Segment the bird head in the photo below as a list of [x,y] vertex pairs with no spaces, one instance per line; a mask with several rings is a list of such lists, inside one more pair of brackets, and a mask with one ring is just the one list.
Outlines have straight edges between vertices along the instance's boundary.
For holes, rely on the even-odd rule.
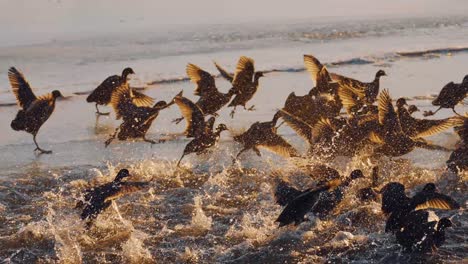
[[225,131],[229,129],[228,128],[225,124],[220,124],[217,126],[217,130],[221,132],[221,131]]
[[59,97],[63,97],[63,96],[60,91],[56,90],[55,89],[52,93],[52,97],[55,99]]
[[128,75],[132,74],[136,74],[135,73],[132,68],[128,67],[124,69],[122,73],[122,77],[125,79],[126,79]]
[[404,98],[400,98],[396,101],[396,105],[398,108],[402,108],[402,107],[407,105],[406,99]]
[[388,75],[384,72],[386,71],[380,70],[378,72],[377,70],[376,77],[376,78],[380,78],[382,76],[386,76]]
[[443,219],[440,219],[437,225],[437,229],[440,230],[442,230],[449,227],[453,227],[451,226],[453,225],[450,219],[446,218],[441,218]]
[[423,191],[430,192],[435,192],[437,189],[434,183],[430,183],[426,184],[423,188]]
[[410,105],[409,107],[408,105],[408,112],[411,114],[415,112],[416,112],[420,111],[418,107],[414,105]]
[[166,106],[167,106],[167,102],[165,101],[160,101],[156,103],[153,107],[154,108],[162,108]]
[[123,180],[125,178],[131,176],[128,170],[126,169],[121,169],[118,173],[114,180],[114,182],[119,182]]
[[405,186],[400,183],[396,182],[392,182],[387,184],[378,192],[383,195],[382,196],[382,206],[381,208],[383,212],[387,214],[392,212],[396,210],[402,206],[402,200],[406,197],[405,192]]
[[468,75],[466,75],[463,80],[462,83],[467,84],[468,82]]
[[353,180],[360,178],[363,178],[364,176],[361,170],[357,169],[358,170],[353,170],[350,175],[350,179]]
[[255,75],[255,79],[259,79],[260,77],[264,77],[264,72],[260,71],[258,72],[256,72]]

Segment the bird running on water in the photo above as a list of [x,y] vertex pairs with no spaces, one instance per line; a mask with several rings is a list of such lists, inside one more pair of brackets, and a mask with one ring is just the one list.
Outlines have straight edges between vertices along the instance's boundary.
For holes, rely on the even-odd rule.
[[85,190],[83,199],[77,202],[76,208],[83,209],[79,217],[86,222],[87,229],[89,228],[93,222],[101,212],[105,210],[117,199],[123,196],[143,189],[149,185],[145,182],[138,182],[122,181],[126,178],[131,176],[127,169],[121,169],[118,173],[113,181],[90,189]]
[[[132,68],[127,67],[123,70],[121,75],[113,75],[107,78],[96,88],[92,91],[90,95],[86,99],[88,103],[95,102],[96,112],[97,115],[107,115],[110,113],[103,113],[98,110],[98,105],[108,105],[111,101],[113,92],[120,87],[128,84],[128,76],[135,73]],[[151,106],[153,103],[153,99],[143,94],[136,91],[133,91],[135,102],[138,106]]]
[[[231,113],[231,118],[235,117],[234,116],[235,112],[237,106],[243,106],[245,110],[254,111],[254,106],[252,105],[248,110],[246,107],[246,103],[253,98],[258,89],[259,85],[259,79],[264,76],[264,73],[260,71],[255,72],[254,64],[254,60],[248,57],[242,56],[239,60],[236,69],[235,73],[232,80],[232,93],[236,95],[227,107],[234,107]],[[218,69],[220,68],[218,65]]]
[[36,140],[36,137],[41,127],[48,119],[54,111],[56,99],[64,96],[57,90],[52,91],[52,93],[38,97],[34,94],[31,87],[22,73],[12,66],[8,71],[8,75],[12,90],[16,97],[18,106],[22,108],[17,114],[15,118],[11,123],[11,128],[17,131],[24,131],[33,135],[33,140],[36,146],[35,151],[39,151],[40,153],[49,154],[53,151],[40,148]]

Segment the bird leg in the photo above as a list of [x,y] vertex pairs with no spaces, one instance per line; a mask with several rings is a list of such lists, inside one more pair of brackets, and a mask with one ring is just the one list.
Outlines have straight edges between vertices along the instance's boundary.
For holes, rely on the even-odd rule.
[[253,148],[254,152],[258,155],[257,156],[261,157],[261,155],[260,150],[256,147]]
[[452,110],[455,114],[459,116],[464,117],[464,116],[460,114],[455,111],[455,107],[453,107]]
[[167,140],[161,139],[157,140],[159,141],[153,141],[155,140],[147,139],[144,135],[143,140],[144,141],[150,143],[152,144],[150,145],[161,143],[163,143]]
[[451,150],[445,147],[429,143],[429,142],[418,141],[417,143],[416,141],[416,146],[422,148],[430,150],[437,150],[450,152]]
[[33,135],[33,140],[36,146],[36,149],[33,151],[39,151],[41,155],[42,154],[50,154],[53,152],[50,150],[45,150],[39,147],[39,146],[36,140],[36,135]]
[[177,164],[177,167],[181,166],[180,165],[181,160],[182,160],[185,155],[185,152],[179,160]]
[[230,116],[232,118],[234,118],[235,110],[236,112],[236,106],[233,107],[235,108],[231,111]]
[[119,126],[115,131],[114,134],[111,135],[109,139],[105,141],[105,147],[107,147],[115,138],[120,128]]
[[177,118],[171,121],[174,122],[172,123],[178,124],[185,118],[183,117],[179,117],[181,118]]
[[425,116],[425,117],[434,115],[441,109],[443,108],[441,107],[439,107],[435,112],[431,111],[424,111],[423,116]]
[[233,158],[233,164],[234,164],[242,153],[250,149],[251,148],[244,148],[235,156],[237,157]]
[[256,111],[255,106],[256,105],[252,105],[250,108],[246,109],[244,105],[244,109],[246,110],[249,111]]
[[96,110],[96,114],[99,115],[109,115],[110,113],[109,112],[105,113],[100,112],[98,108],[98,104],[96,102],[95,106]]
[[281,122],[276,128],[277,129],[281,127],[285,122],[285,121]]
[[114,202],[116,201],[112,201],[112,206],[120,220],[124,225],[126,225],[125,221],[121,215],[116,203]]

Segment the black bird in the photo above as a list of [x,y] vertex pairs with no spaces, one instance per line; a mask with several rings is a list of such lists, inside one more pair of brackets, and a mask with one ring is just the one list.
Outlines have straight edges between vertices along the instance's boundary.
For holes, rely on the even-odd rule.
[[398,116],[403,132],[407,135],[413,138],[417,138],[429,136],[442,132],[447,129],[456,126],[462,125],[464,121],[463,117],[456,116],[443,119],[436,120],[424,119],[419,119],[412,117],[408,109],[404,107],[408,105],[405,98],[399,98],[396,103]]
[[373,104],[376,100],[379,93],[380,85],[380,77],[386,76],[386,72],[382,70],[378,70],[375,75],[374,81],[368,83],[364,83],[360,81],[350,78],[344,77],[339,80],[340,87],[345,87],[351,90],[356,94],[363,100],[365,104],[369,105]]
[[86,190],[85,191],[83,200],[77,202],[76,208],[83,209],[80,218],[87,221],[87,227],[89,228],[93,221],[99,214],[110,206],[114,200],[124,195],[138,191],[148,186],[148,183],[142,182],[137,182],[121,181],[125,178],[131,176],[127,169],[120,170],[115,178],[112,182]]
[[406,251],[423,252],[434,251],[444,243],[445,239],[445,229],[452,226],[452,222],[447,218],[443,218],[439,220],[435,214],[424,210],[411,211],[406,217],[406,218],[411,220],[404,224],[402,228],[395,233],[397,241]]
[[393,157],[404,155],[410,152],[415,148],[418,147],[435,150],[447,150],[446,148],[432,144],[422,139],[415,138],[413,139],[404,132],[397,113],[392,104],[392,100],[386,88],[380,94],[378,108],[378,124],[375,128],[375,130],[370,133],[369,139],[373,142],[379,144],[375,151],[375,154],[381,154]]
[[416,112],[419,112],[420,111],[418,107],[415,105],[409,105],[408,107],[408,111],[410,114],[411,115]]
[[[283,110],[300,119],[310,126],[314,126],[320,118],[333,118],[338,116],[342,107],[341,101],[340,101],[334,88],[330,88],[331,83],[329,81],[330,78],[325,66],[318,74],[316,81],[316,86],[307,94],[303,96],[297,96],[293,91],[286,99]],[[283,118],[287,124],[292,125],[289,121]]]
[[207,121],[205,121],[205,117],[200,107],[187,98],[182,96],[182,91],[173,100],[178,106],[180,110],[182,115],[186,122],[186,128],[184,133],[187,138],[200,138],[205,135],[212,131],[214,124],[215,119],[211,118]]
[[[159,114],[160,110],[164,109],[172,105],[173,103],[168,104],[164,101],[159,101],[153,107],[138,106],[134,103],[133,96],[133,90],[127,85],[122,85],[113,92],[110,104],[111,104],[115,111],[118,119],[122,117],[123,121],[121,125],[117,128],[115,132],[105,143],[107,147],[116,136],[121,140],[142,138],[146,142],[153,144],[158,142],[146,138],[146,134],[153,122]],[[158,141],[162,143],[162,140]]]
[[423,116],[428,116],[433,115],[443,108],[447,108],[451,109],[455,114],[459,115],[455,110],[455,106],[466,98],[468,91],[468,75],[466,75],[463,80],[462,83],[458,84],[451,82],[445,85],[441,90],[439,94],[435,100],[433,100],[432,105],[440,107],[434,112],[432,111],[425,111]]
[[[276,221],[280,223],[279,227],[288,225],[294,222],[297,225],[304,221],[304,217],[308,212],[312,212],[316,215],[322,218],[327,216],[342,200],[344,196],[344,191],[352,180],[363,177],[361,170],[356,170],[351,173],[351,175],[344,180],[336,179],[326,182],[319,183],[318,187],[305,190],[288,203]],[[294,191],[290,191],[292,194]]]
[[[98,110],[98,105],[107,105],[111,102],[111,98],[114,91],[118,88],[122,86],[127,84],[128,75],[134,74],[133,68],[125,68],[123,71],[121,76],[117,75],[114,75],[107,78],[96,88],[92,91],[90,95],[86,99],[88,103],[94,102],[96,109],[96,114],[101,115],[107,115],[110,113],[103,113]],[[133,91],[135,102],[138,106],[151,106],[153,103],[153,99],[143,94],[136,91]]]
[[[200,99],[195,103],[201,110],[204,116],[210,115],[217,116],[217,112],[229,102],[234,94],[234,90],[230,89],[226,94],[219,92],[215,84],[215,80],[213,76],[209,73],[203,70],[197,66],[193,64],[188,64],[186,70],[188,76],[193,83],[197,84],[197,88],[195,90],[195,95],[200,96]],[[179,123],[183,118],[182,116],[181,118],[175,119],[174,122]]]
[[[276,179],[276,185],[274,195],[276,203],[282,206],[285,206],[297,197],[309,189],[302,191],[296,189],[286,182],[280,179]],[[310,172],[310,175],[320,175],[320,180],[317,185],[321,185],[323,183],[333,180],[338,179],[341,177],[338,171],[325,165],[320,164],[314,166]]]
[[255,72],[254,64],[254,60],[248,57],[242,56],[239,60],[237,65],[236,72],[233,78],[232,85],[232,93],[236,95],[227,107],[234,107],[231,113],[231,117],[233,118],[237,106],[243,106],[245,110],[254,110],[254,106],[252,106],[248,109],[246,107],[246,103],[251,99],[257,91],[259,84],[259,79],[265,75],[262,71]]
[[396,182],[392,182],[385,185],[380,192],[382,195],[382,206],[381,208],[384,213],[389,216],[386,223],[385,232],[396,232],[413,221],[413,219],[408,218],[408,214],[413,211],[431,208],[437,209],[452,210],[461,208],[455,200],[448,196],[437,192],[436,187],[433,183],[429,183],[424,186],[423,189],[411,198],[405,195],[405,186]]
[[337,156],[346,156],[351,157],[365,146],[367,145],[369,136],[378,123],[376,115],[370,114],[372,115],[354,116],[348,119],[321,119],[313,128],[312,132],[314,145],[311,145],[310,153],[325,158],[332,159]]
[[[339,86],[339,89],[333,88],[339,92],[342,90],[349,93],[352,100],[350,102],[350,98],[343,98],[344,93],[340,94],[340,98],[343,102],[343,104],[349,112],[355,112],[365,105],[372,105],[377,98],[380,86],[380,76],[386,76],[386,73],[382,70],[378,70],[373,81],[369,83],[365,83],[345,76],[333,73],[329,73],[330,81],[337,82]],[[313,80],[317,82],[317,77],[320,71],[325,67],[318,59],[311,55],[304,55],[304,63],[307,70],[310,74]],[[354,102],[353,106],[350,104]]]
[[199,135],[187,144],[182,155],[177,164],[178,167],[183,157],[191,153],[195,153],[198,155],[205,153],[206,151],[217,143],[220,137],[221,132],[229,129],[223,124],[219,124],[214,132],[213,127],[209,127],[209,123],[210,124],[214,123],[214,117],[211,117],[209,121],[205,124],[203,124],[206,128],[206,133]]
[[52,93],[38,97],[35,96],[30,85],[26,80],[23,74],[15,68],[11,67],[8,72],[8,76],[12,89],[12,90],[16,97],[18,106],[22,108],[17,114],[15,118],[11,123],[11,128],[16,131],[24,131],[33,135],[33,140],[36,146],[35,151],[39,151],[41,153],[49,154],[53,151],[41,149],[36,140],[36,136],[42,125],[46,122],[53,112],[55,108],[55,102],[58,97],[63,97],[59,90],[52,91]]
[[452,152],[449,158],[446,163],[448,170],[454,173],[458,173],[460,171],[464,171],[468,170],[468,118],[465,117],[464,123],[461,127],[456,127],[455,130],[458,134],[461,140],[458,144],[457,148]]
[[261,156],[260,149],[259,151],[258,147],[262,147],[274,152],[283,156],[292,157],[297,157],[298,155],[297,151],[284,139],[276,133],[277,130],[275,126],[280,116],[280,112],[277,112],[271,121],[261,123],[257,122],[251,125],[249,129],[240,135],[234,136],[234,140],[239,143],[243,144],[243,149],[236,155],[236,159],[244,152],[251,149],[259,156]]

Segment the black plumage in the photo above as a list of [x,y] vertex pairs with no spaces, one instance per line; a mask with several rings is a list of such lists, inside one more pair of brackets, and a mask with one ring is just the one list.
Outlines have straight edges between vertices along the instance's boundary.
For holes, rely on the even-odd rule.
[[380,94],[378,108],[378,124],[370,134],[369,139],[373,142],[379,145],[375,150],[375,153],[393,157],[404,155],[418,147],[435,150],[447,150],[446,148],[432,144],[422,139],[415,138],[413,139],[404,132],[398,115],[393,106],[392,101],[387,89],[384,89]]
[[421,210],[429,208],[449,210],[457,209],[461,208],[455,200],[448,196],[437,192],[436,187],[433,183],[426,184],[421,191],[417,193],[411,198],[405,195],[405,186],[396,182],[392,182],[385,185],[380,192],[382,195],[382,206],[381,208],[384,213],[389,216],[386,223],[385,231],[394,233],[401,229],[404,226],[414,220],[407,217],[410,212],[417,210]]
[[459,115],[455,110],[455,106],[466,98],[468,91],[468,75],[466,75],[461,83],[458,84],[451,82],[445,85],[441,90],[437,98],[432,101],[432,105],[440,107],[434,112],[430,111],[423,112],[426,117],[427,116],[433,115],[443,108],[453,109],[452,110],[455,114]]
[[41,127],[48,119],[54,111],[56,98],[63,97],[59,90],[55,90],[51,93],[43,96],[37,97],[34,94],[31,87],[22,73],[12,66],[8,72],[8,76],[12,89],[12,90],[16,97],[18,106],[22,108],[17,114],[15,118],[11,123],[11,129],[18,131],[24,131],[33,135],[33,140],[36,146],[36,150],[42,153],[50,154],[53,151],[41,149],[36,141],[36,137]]
[[234,140],[242,144],[244,148],[236,155],[236,159],[244,152],[249,150],[253,150],[259,156],[261,156],[260,149],[259,151],[258,147],[262,147],[267,149],[280,155],[288,157],[294,157],[298,156],[297,151],[283,138],[277,134],[276,124],[280,116],[278,111],[274,116],[272,120],[267,122],[257,122],[251,125],[249,129],[240,135],[234,136]]
[[254,60],[248,57],[242,56],[239,60],[237,65],[236,72],[233,78],[232,83],[232,93],[236,95],[233,100],[229,103],[228,107],[234,107],[231,113],[231,117],[233,117],[237,106],[243,106],[245,110],[254,110],[254,106],[252,106],[248,109],[246,107],[246,103],[253,98],[254,94],[256,93],[259,86],[259,79],[264,76],[264,73],[259,71],[255,72],[254,64]]
[[[209,73],[203,70],[199,67],[193,64],[188,64],[186,70],[188,76],[193,83],[197,84],[195,91],[195,95],[200,96],[199,100],[195,104],[199,107],[202,112],[204,116],[212,115],[217,117],[217,112],[229,102],[234,94],[234,90],[230,89],[226,94],[219,92],[215,84],[215,80],[213,76]],[[179,123],[183,118],[182,116],[181,118],[175,119],[174,122]]]
[[[312,212],[317,216],[321,218],[327,217],[334,208],[342,201],[345,191],[351,182],[352,180],[363,177],[361,170],[355,170],[345,180],[335,179],[328,181],[320,182],[316,188],[311,188],[299,193],[293,188],[279,185],[283,191],[287,196],[280,196],[282,195],[277,188],[276,196],[276,200],[287,204],[276,221],[280,223],[280,227],[294,223],[297,225],[304,221],[304,217],[308,212]],[[297,195],[296,198],[292,196]]]
[[184,149],[183,153],[177,164],[178,167],[184,156],[192,153],[196,153],[198,155],[205,153],[206,151],[217,143],[220,137],[221,132],[227,130],[227,126],[223,124],[219,124],[215,130],[213,130],[213,126],[209,124],[214,124],[214,117],[211,117],[206,124],[203,125],[206,127],[206,133],[199,135],[189,142]]
[[452,226],[452,222],[447,218],[437,219],[439,218],[431,219],[430,212],[423,210],[411,211],[407,216],[407,218],[412,220],[404,224],[404,226],[395,233],[396,240],[405,250],[415,252],[426,252],[433,251],[440,247],[445,241],[445,229]]
[[[137,106],[134,102],[133,96],[134,98],[133,90],[127,85],[123,85],[114,91],[110,103],[114,109],[119,120],[121,117],[123,121],[121,124],[116,130],[114,134],[104,143],[107,147],[117,135],[118,140],[136,139],[140,138],[147,142],[154,144],[158,142],[146,138],[146,134],[153,122],[158,116],[160,111],[172,105],[173,103],[168,104],[164,101],[159,101],[153,107]],[[162,143],[162,140],[158,141]]]
[[455,128],[455,130],[458,134],[461,140],[458,144],[457,148],[452,152],[449,158],[446,163],[448,170],[454,173],[458,173],[459,172],[468,170],[468,119],[466,116],[463,125]]
[[[115,90],[122,86],[128,85],[127,81],[130,74],[135,74],[132,68],[127,67],[123,70],[121,75],[113,75],[107,78],[96,88],[95,88],[87,98],[87,102],[90,103],[94,102],[96,109],[96,114],[101,115],[107,115],[110,113],[103,113],[98,110],[98,105],[108,105],[111,101],[112,95]],[[149,106],[153,103],[153,99],[143,94],[136,91],[133,91],[134,98],[139,100],[135,102],[140,106]]]
[[394,233],[398,242],[407,250],[416,251],[427,251],[441,246],[445,239],[444,228],[451,226],[451,221],[445,217],[439,221],[434,219],[429,219],[429,212],[425,210],[430,208],[448,210],[452,210],[461,208],[455,200],[448,196],[437,192],[436,187],[433,183],[426,184],[421,191],[417,193],[411,198],[405,195],[405,186],[396,182],[391,182],[383,187],[381,191],[382,195],[382,210],[388,217],[386,224],[385,231]]
[[416,138],[430,136],[442,132],[447,129],[456,126],[462,125],[464,121],[464,118],[458,116],[435,120],[427,119],[419,119],[412,117],[410,111],[406,108],[407,104],[406,99],[402,98],[399,98],[396,103],[398,117],[403,131],[405,134],[413,138]]
[[85,190],[83,200],[80,200],[75,207],[82,209],[82,213],[80,214],[80,218],[87,221],[87,227],[90,227],[93,221],[99,214],[110,206],[114,200],[124,195],[135,192],[144,188],[148,185],[148,183],[142,182],[135,182],[123,181],[124,178],[131,176],[127,169],[123,169],[118,172],[118,174],[112,182],[89,189]]

